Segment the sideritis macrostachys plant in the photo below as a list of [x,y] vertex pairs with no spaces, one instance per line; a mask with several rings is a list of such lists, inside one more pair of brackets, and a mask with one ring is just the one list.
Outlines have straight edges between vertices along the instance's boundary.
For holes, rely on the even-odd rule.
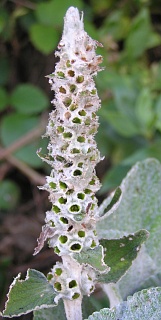
[[[28,269],[26,280],[20,280],[20,273],[14,280],[10,287],[6,307],[3,313],[4,317],[19,316],[34,310],[34,320],[45,319],[51,319],[53,307],[57,306],[59,300],[63,299],[67,320],[82,320],[82,296],[89,296],[94,291],[96,283],[104,283],[108,284],[117,282],[130,266],[132,262],[136,257],[141,245],[147,238],[147,232],[143,229],[134,234],[118,239],[108,240],[108,236],[99,231],[99,237],[97,236],[96,227],[97,222],[106,214],[106,217],[116,209],[120,202],[121,196],[121,188],[116,189],[114,196],[109,198],[98,208],[96,194],[101,186],[95,172],[96,165],[101,159],[94,137],[98,127],[98,118],[96,113],[100,106],[100,102],[93,78],[101,69],[99,65],[102,61],[102,57],[95,52],[96,47],[102,45],[96,41],[91,39],[84,30],[83,15],[80,16],[77,8],[69,7],[64,20],[64,30],[56,55],[59,59],[54,72],[48,76],[51,88],[55,93],[53,103],[53,110],[50,114],[46,134],[49,139],[47,156],[41,156],[41,150],[38,152],[39,156],[51,166],[51,175],[46,177],[46,184],[40,188],[48,191],[52,209],[46,213],[45,224],[42,229],[34,254],[38,253],[42,248],[46,240],[55,253],[60,256],[61,262],[56,263],[46,277],[39,271]],[[42,314],[47,307],[51,310],[51,314]],[[112,291],[111,300],[119,301]],[[111,286],[107,288],[109,299],[110,299]]]
[[54,73],[48,76],[51,87],[55,93],[55,97],[53,101],[54,109],[51,113],[50,116],[46,134],[50,140],[48,147],[48,155],[45,160],[50,164],[52,168],[51,175],[47,177],[47,182],[43,188],[49,192],[49,198],[52,204],[51,210],[46,213],[45,225],[41,234],[39,241],[39,245],[35,252],[36,254],[43,245],[43,241],[48,239],[50,248],[51,246],[57,254],[62,257],[62,263],[57,263],[52,270],[48,277],[55,288],[59,293],[56,299],[60,297],[67,299],[81,299],[83,294],[90,295],[94,288],[93,273],[90,267],[84,266],[76,262],[73,258],[75,253],[79,253],[85,249],[92,249],[98,245],[98,240],[96,232],[96,218],[98,211],[97,201],[95,194],[101,185],[95,173],[95,166],[100,160],[100,155],[94,137],[98,127],[98,119],[96,112],[100,106],[100,101],[98,97],[93,77],[100,69],[99,65],[102,61],[102,57],[96,55],[95,50],[96,46],[100,44],[90,38],[84,30],[83,20],[76,8],[70,7],[67,12],[64,21],[64,29],[62,39],[59,44],[56,54],[60,60],[56,65]]

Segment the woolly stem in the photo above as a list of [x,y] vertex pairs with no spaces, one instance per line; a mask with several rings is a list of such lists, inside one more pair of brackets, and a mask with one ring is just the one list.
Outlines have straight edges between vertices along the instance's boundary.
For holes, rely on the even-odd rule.
[[111,283],[109,284],[102,284],[102,288],[106,295],[107,295],[110,302],[110,308],[112,308],[121,303],[122,302],[122,298],[121,297],[118,289],[116,285],[117,284]]
[[[65,311],[67,319],[68,320],[73,320],[77,319],[78,320],[82,320],[82,307],[81,309],[82,301],[82,295],[80,295],[80,297],[75,300],[71,300],[63,299]],[[62,257],[63,265],[66,268],[71,270],[74,274],[75,280],[79,282],[81,278],[81,273],[82,269],[81,265],[69,256],[66,255]]]
[[64,302],[64,306],[67,319],[68,320],[82,320],[82,309],[81,307],[82,303],[82,299],[81,297],[79,298],[71,301],[71,300],[64,299],[63,302]]

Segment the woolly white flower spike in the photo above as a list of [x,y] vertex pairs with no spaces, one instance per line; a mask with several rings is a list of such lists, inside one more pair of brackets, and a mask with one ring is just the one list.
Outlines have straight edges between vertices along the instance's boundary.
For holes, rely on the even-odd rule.
[[[141,245],[146,239],[148,235],[147,230],[141,230],[120,239],[103,239],[99,241],[96,232],[96,221],[114,206],[116,206],[121,194],[120,188],[115,192],[114,197],[98,210],[97,201],[95,194],[100,185],[95,173],[95,166],[100,160],[100,154],[97,148],[94,138],[98,125],[98,118],[95,113],[101,105],[96,90],[93,77],[100,69],[98,65],[102,61],[101,57],[96,55],[95,50],[96,46],[100,44],[90,38],[84,30],[82,17],[76,8],[71,7],[67,12],[65,18],[64,32],[56,53],[60,60],[57,64],[54,73],[48,77],[53,91],[55,91],[54,108],[50,115],[46,134],[49,138],[48,155],[43,158],[52,167],[51,174],[46,179],[46,184],[41,188],[49,191],[49,198],[53,207],[46,213],[45,224],[38,240],[38,244],[34,254],[38,253],[43,246],[45,240],[49,240],[49,246],[60,256],[62,261],[57,263],[48,274],[47,278],[41,273],[35,270],[29,270],[25,280],[20,280],[20,275],[15,279],[10,288],[6,305],[3,315],[9,317],[20,315],[35,310],[54,307],[62,297],[66,315],[67,320],[82,320],[82,299],[84,294],[88,296],[94,291],[96,282],[111,283],[117,282],[130,266],[137,255]],[[49,318],[43,309],[43,317],[40,311],[40,318]]]
[[[55,302],[58,303],[58,300],[61,298],[65,299],[74,300],[81,296],[82,294],[90,296],[90,294],[94,291],[95,287],[95,273],[93,269],[89,266],[88,265],[84,266],[82,266],[77,262],[70,259],[72,258],[65,257],[66,261],[67,262],[63,265],[61,262],[57,262],[48,274],[47,278],[48,278],[49,283],[53,286],[57,293],[57,295],[55,298]],[[74,271],[75,272],[71,273],[71,266],[73,267],[74,264]]]
[[98,119],[96,112],[100,106],[100,101],[98,97],[93,77],[100,69],[98,65],[102,61],[102,57],[96,55],[95,50],[98,43],[90,38],[84,30],[83,20],[83,16],[80,17],[78,9],[71,6],[67,12],[64,21],[64,29],[62,39],[59,44],[56,54],[60,59],[56,66],[53,74],[48,76],[51,87],[55,92],[55,97],[53,101],[54,109],[51,113],[50,116],[46,134],[50,140],[48,147],[48,154],[47,161],[52,167],[51,175],[47,177],[46,184],[41,188],[49,191],[49,198],[52,204],[52,209],[46,213],[46,226],[45,226],[38,241],[38,246],[35,251],[35,255],[41,249],[45,240],[49,238],[49,246],[54,248],[55,252],[61,256],[79,252],[84,248],[94,248],[98,243],[95,228],[95,218],[97,211],[97,201],[95,194],[100,187],[99,181],[95,174],[95,166],[101,159],[94,137],[98,127]]

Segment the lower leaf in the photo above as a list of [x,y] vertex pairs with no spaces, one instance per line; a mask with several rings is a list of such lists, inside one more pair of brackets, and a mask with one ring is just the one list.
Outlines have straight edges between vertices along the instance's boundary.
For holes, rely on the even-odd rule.
[[37,310],[43,308],[47,308],[55,306],[54,299],[56,294],[52,286],[48,282],[45,276],[40,272],[36,270],[32,269],[28,269],[26,279],[24,280],[20,280],[21,273],[16,277],[10,287],[8,295],[8,299],[6,303],[5,309],[2,316],[12,318],[10,317],[19,316],[28,313],[34,310]]
[[56,308],[55,307],[53,308],[43,309],[34,311],[34,315],[33,320],[50,320],[57,319],[66,320],[65,310],[64,309],[63,300],[61,299],[58,304]]

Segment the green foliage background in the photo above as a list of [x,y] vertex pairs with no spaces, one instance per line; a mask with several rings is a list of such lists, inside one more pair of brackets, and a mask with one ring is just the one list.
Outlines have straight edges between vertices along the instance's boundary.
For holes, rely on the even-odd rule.
[[[102,188],[99,195],[105,194],[120,184],[122,179],[133,164],[148,157],[154,157],[161,161],[161,31],[161,5],[159,0],[133,0],[129,1],[119,0],[24,0],[12,0],[8,1],[2,0],[0,4],[0,153],[31,131],[41,125],[41,120],[51,109],[50,101],[54,95],[51,91],[47,81],[44,76],[54,71],[55,58],[54,53],[61,36],[63,25],[63,18],[68,6],[75,6],[84,12],[85,30],[95,39],[102,43],[104,47],[97,50],[98,54],[102,54],[104,59],[103,65],[106,69],[97,76],[96,81],[99,95],[102,101],[102,107],[99,112],[100,120],[100,127],[96,138],[101,152],[107,159],[98,166],[98,173],[102,179]],[[23,179],[16,178],[21,174],[25,176],[25,172],[19,174],[19,167],[12,168],[3,175],[3,168],[10,158],[6,156],[0,160],[1,175],[0,188],[0,219],[2,220],[7,212],[15,212],[19,205],[23,203],[24,189],[20,183]],[[46,143],[39,136],[22,146],[14,152],[13,156],[28,167],[43,175],[47,174],[48,169],[36,155],[36,150]],[[0,260],[0,267],[2,271],[10,261],[5,259]],[[4,283],[0,276],[0,287]]]
[[[100,73],[96,79],[99,94],[102,100],[102,107],[99,113],[101,125],[97,137],[99,148],[108,161],[108,171],[103,173],[103,186],[101,192],[105,192],[118,185],[128,170],[136,161],[151,157],[161,158],[160,150],[161,142],[161,65],[160,61],[161,55],[161,30],[159,9],[160,5],[157,1],[139,0],[128,1],[114,0],[108,1],[102,0],[98,1],[92,0],[86,2],[82,0],[64,0],[60,1],[54,0],[44,1],[38,0],[36,1],[2,1],[0,15],[1,54],[0,59],[0,110],[1,114],[0,133],[0,146],[5,148],[36,126],[40,120],[41,114],[51,108],[49,100],[52,96],[49,92],[49,86],[44,76],[54,70],[54,52],[61,36],[64,15],[68,7],[72,5],[84,11],[85,29],[92,37],[103,43],[104,48],[97,51],[103,55],[105,71]],[[18,151],[15,156],[36,169],[43,166],[42,161],[35,156],[36,150],[40,144],[38,140],[31,143]],[[7,208],[3,198],[0,205],[1,209]],[[1,194],[7,184],[1,184]],[[8,189],[10,194],[10,184]]]

